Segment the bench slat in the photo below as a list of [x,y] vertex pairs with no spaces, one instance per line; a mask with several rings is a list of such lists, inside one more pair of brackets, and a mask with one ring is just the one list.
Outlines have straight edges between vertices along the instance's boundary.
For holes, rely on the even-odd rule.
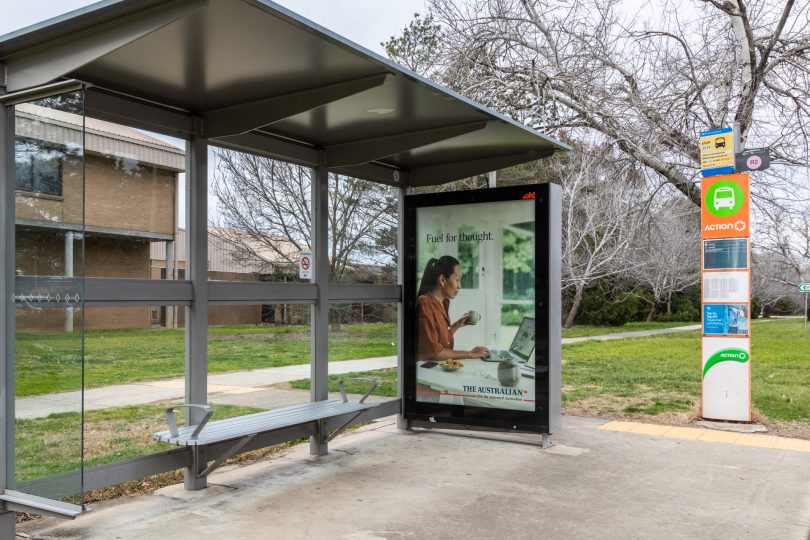
[[157,440],[181,446],[207,445],[243,437],[251,434],[271,431],[354,412],[359,412],[374,407],[376,403],[360,403],[352,402],[346,403],[339,399],[332,399],[323,401],[314,402],[209,422],[195,440],[189,438],[196,426],[187,426],[178,429],[179,437],[173,437],[169,431],[157,432],[153,437]]

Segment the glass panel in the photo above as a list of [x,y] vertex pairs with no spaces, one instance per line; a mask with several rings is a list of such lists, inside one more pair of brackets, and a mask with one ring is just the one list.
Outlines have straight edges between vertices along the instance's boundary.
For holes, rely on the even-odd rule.
[[311,340],[310,335],[311,306],[295,304],[255,305],[225,305],[209,306],[208,352],[209,377],[208,382],[209,402],[215,405],[217,418],[247,414],[260,410],[277,408],[309,401],[309,392],[291,387],[289,382],[309,376]]
[[177,279],[177,270],[183,267],[184,253],[184,230],[180,229],[180,210],[185,204],[184,197],[185,141],[155,133],[87,117],[86,124],[86,138],[85,181],[87,194],[85,251],[87,277],[150,279]]
[[[338,391],[338,378],[343,377],[372,377],[380,379],[380,384],[372,395],[394,399],[397,395],[397,303],[355,303],[334,305],[334,310],[340,317],[340,326],[331,325],[329,336],[329,393]],[[363,394],[368,388],[368,384],[361,382],[347,383],[347,392],[351,394]]]
[[[152,434],[167,429],[165,409],[169,402],[182,403],[184,396],[184,334],[183,329],[149,328],[150,307],[86,307],[85,324],[85,463],[87,467],[124,460],[173,448],[153,441]],[[185,311],[180,306],[166,306],[165,309],[178,313]]]
[[15,200],[15,250],[16,284],[15,288],[16,358],[14,369],[16,388],[14,454],[9,474],[15,489],[45,497],[81,502],[83,445],[82,408],[84,300],[83,287],[84,259],[84,139],[83,92],[74,92],[15,106],[15,174],[17,185]]
[[299,277],[298,265],[300,254],[311,250],[311,217],[310,213],[311,169],[245,153],[212,147],[209,154],[210,187],[209,192],[209,250],[209,280],[289,282],[309,282]]
[[363,283],[396,284],[398,205],[398,190],[394,187],[341,175],[329,174],[329,251],[331,263],[330,280],[337,283]]

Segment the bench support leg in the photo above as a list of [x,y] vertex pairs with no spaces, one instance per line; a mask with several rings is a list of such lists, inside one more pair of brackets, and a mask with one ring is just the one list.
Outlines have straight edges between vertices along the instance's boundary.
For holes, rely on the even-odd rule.
[[0,510],[0,538],[17,538],[15,535],[15,530],[16,526],[15,523],[16,513],[4,510]]
[[326,433],[323,440],[324,444],[329,442],[351,425],[352,422],[361,415],[364,411],[360,411],[352,416],[349,420],[344,423],[330,434]]
[[317,427],[315,435],[310,437],[310,454],[316,456],[328,455],[328,442],[325,438],[325,434],[328,435],[325,424],[323,420],[317,420]]
[[232,446],[217,457],[203,470],[198,473],[200,477],[205,477],[209,474],[231,456],[236,453],[257,435],[253,434],[238,440],[237,443]]
[[199,474],[206,466],[208,459],[208,454],[207,447],[201,447],[196,445],[191,447],[192,453],[192,466],[184,470],[184,487],[188,490],[197,490],[207,488],[207,477]]

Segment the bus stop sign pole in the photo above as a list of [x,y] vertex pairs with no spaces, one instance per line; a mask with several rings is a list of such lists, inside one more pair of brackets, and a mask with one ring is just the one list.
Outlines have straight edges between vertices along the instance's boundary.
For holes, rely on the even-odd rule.
[[803,293],[805,298],[804,323],[804,334],[807,335],[807,329],[808,307],[808,293],[810,293],[810,282],[802,282],[797,285],[799,291]]

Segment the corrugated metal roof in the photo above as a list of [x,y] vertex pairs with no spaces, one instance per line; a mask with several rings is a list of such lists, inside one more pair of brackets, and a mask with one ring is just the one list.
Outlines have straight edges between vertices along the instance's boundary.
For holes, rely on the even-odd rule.
[[59,144],[82,147],[82,125],[85,130],[85,152],[135,160],[179,172],[185,171],[185,155],[183,150],[132,128],[92,118],[84,118],[79,115],[29,103],[15,106],[17,135]]

